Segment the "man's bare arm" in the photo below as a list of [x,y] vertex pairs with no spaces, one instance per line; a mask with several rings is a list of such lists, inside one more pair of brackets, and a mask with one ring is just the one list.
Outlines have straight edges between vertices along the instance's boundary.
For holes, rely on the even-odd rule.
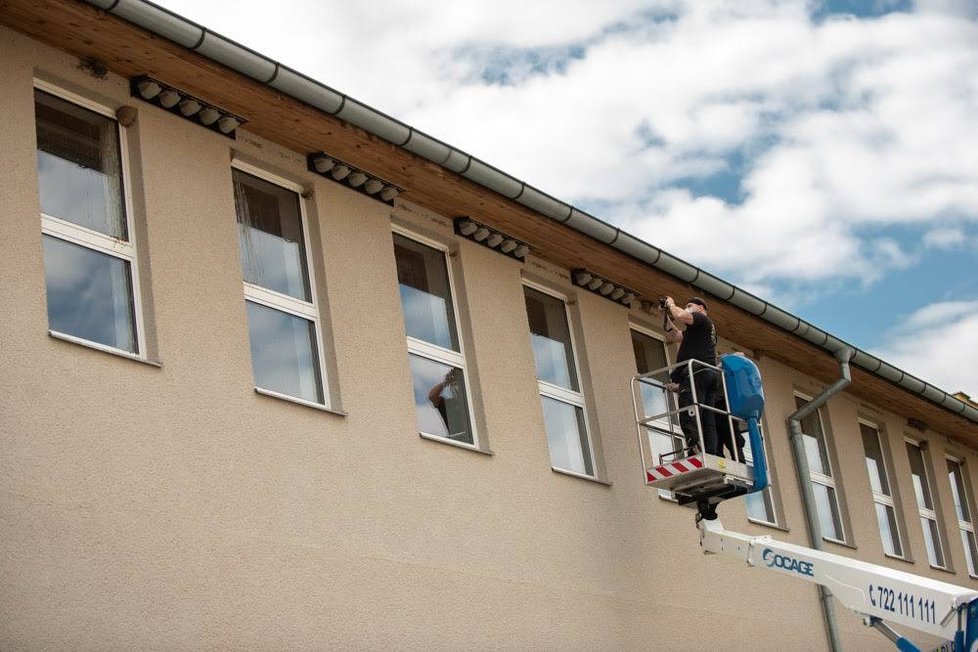
[[692,325],[694,321],[692,313],[676,305],[672,297],[665,297],[667,316],[675,323],[680,323],[686,326]]

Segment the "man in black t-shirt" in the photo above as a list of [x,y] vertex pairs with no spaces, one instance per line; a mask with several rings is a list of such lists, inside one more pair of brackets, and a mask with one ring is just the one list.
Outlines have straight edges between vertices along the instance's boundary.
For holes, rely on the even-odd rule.
[[[671,297],[666,297],[663,304],[666,336],[669,341],[680,342],[676,362],[681,363],[694,359],[715,367],[717,363],[716,350],[716,330],[708,315],[705,301],[697,297],[690,298],[684,309],[677,306]],[[689,373],[689,365],[683,365],[674,369],[671,376],[672,381],[678,385],[678,399],[680,411],[680,422],[688,447],[699,446],[699,434],[693,409],[682,410],[694,404],[692,391],[695,387],[696,403],[713,407],[716,402],[719,379],[715,370],[694,363],[692,365],[692,380]],[[714,412],[700,408],[699,412],[705,450],[709,454],[722,455],[722,445],[718,440]],[[677,328],[680,323],[684,330]]]

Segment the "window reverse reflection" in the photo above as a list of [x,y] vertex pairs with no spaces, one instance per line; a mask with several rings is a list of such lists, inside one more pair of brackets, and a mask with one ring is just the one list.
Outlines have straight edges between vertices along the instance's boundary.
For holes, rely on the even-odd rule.
[[246,301],[252,361],[256,386],[312,402],[323,403],[323,394],[320,378],[314,322],[255,303]]
[[416,406],[418,427],[420,432],[470,444],[474,443],[468,415],[466,389],[462,370],[448,365],[415,355],[409,353],[409,365],[412,377],[414,401]]
[[137,349],[134,309],[132,299],[130,266],[127,261],[49,236],[43,236],[43,242],[49,328],[55,331],[134,353]]

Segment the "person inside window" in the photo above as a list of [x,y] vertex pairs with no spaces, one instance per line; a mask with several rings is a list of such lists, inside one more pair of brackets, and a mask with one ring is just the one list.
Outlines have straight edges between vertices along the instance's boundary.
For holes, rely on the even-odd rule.
[[428,395],[428,400],[438,412],[442,420],[445,430],[446,435],[450,437],[451,427],[449,422],[448,407],[448,400],[456,398],[457,393],[457,383],[456,379],[457,369],[452,368],[445,374],[444,378],[430,389]]

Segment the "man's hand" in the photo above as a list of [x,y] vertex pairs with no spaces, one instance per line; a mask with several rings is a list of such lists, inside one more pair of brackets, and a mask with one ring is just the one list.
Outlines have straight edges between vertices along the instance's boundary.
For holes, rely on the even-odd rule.
[[664,315],[664,330],[667,341],[674,343],[681,342],[683,336],[682,332],[677,326],[677,321],[673,316],[677,307],[674,300],[670,295],[663,298],[664,307],[663,311]]

